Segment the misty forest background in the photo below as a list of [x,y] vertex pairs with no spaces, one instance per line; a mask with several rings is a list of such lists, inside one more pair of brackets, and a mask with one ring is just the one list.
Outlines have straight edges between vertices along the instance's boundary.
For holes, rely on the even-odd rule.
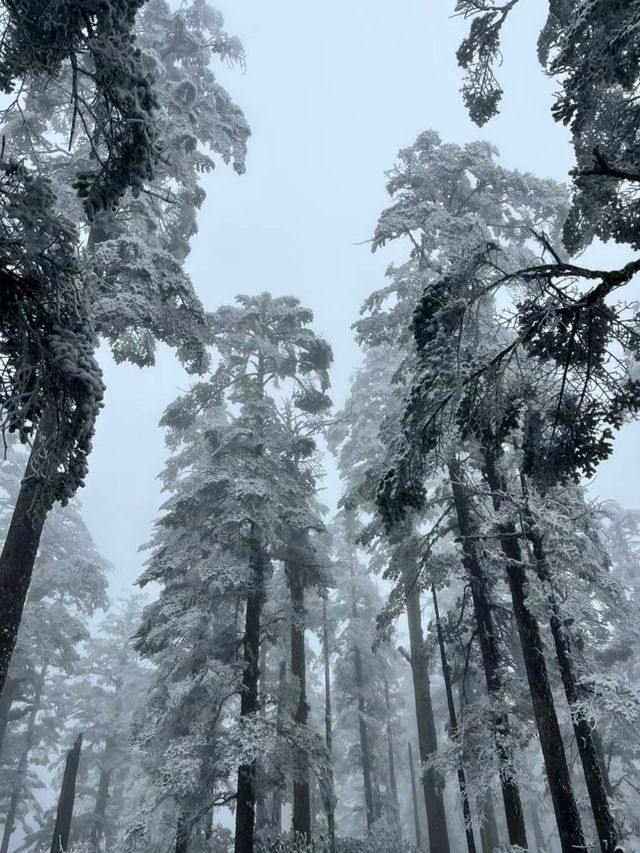
[[[640,509],[635,509],[640,345],[640,0],[550,0],[544,16],[526,0],[396,3],[383,14],[402,23],[407,40],[388,47],[377,0],[370,1],[379,28],[367,30],[367,17],[285,3],[292,61],[282,62],[257,4],[237,4],[239,17],[260,21],[256,63],[208,0],[3,0],[0,45],[0,422],[4,448],[0,476],[0,852],[167,853],[460,853],[640,851]],[[336,116],[305,97],[312,78],[335,80],[334,56],[310,49],[330,32],[343,39],[355,75],[336,81]],[[386,150],[359,112],[351,90],[373,65],[394,84],[364,82],[362,94],[392,142],[385,175],[369,167],[371,149]],[[256,199],[265,230],[255,242],[243,218],[253,215],[240,193],[254,148],[266,180]],[[125,515],[141,555],[136,588],[129,582],[138,563],[122,533]],[[439,35],[422,45],[413,15],[417,8]],[[404,71],[415,53],[426,58],[424,80]],[[256,128],[241,96],[256,89]],[[527,55],[526,73],[510,73],[509,60]],[[448,114],[459,115],[460,132],[447,139]],[[157,420],[153,387],[162,387],[164,414]],[[523,123],[502,119],[517,102]],[[414,130],[402,135],[398,104]],[[611,482],[630,503],[611,501]],[[277,135],[260,132],[277,115]],[[290,231],[305,257],[288,250]],[[87,481],[87,510],[77,496]],[[354,216],[356,197],[369,214]]]

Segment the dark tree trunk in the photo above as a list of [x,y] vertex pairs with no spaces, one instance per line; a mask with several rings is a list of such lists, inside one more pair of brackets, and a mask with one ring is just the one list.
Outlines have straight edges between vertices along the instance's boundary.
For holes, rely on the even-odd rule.
[[2,753],[2,748],[14,699],[16,695],[18,683],[16,679],[7,678],[5,682],[4,689],[0,697],[0,756]]
[[[259,675],[261,619],[264,596],[264,577],[265,573],[264,558],[260,542],[256,539],[254,530],[254,539],[252,548],[253,588],[247,598],[245,633],[244,642],[244,666],[241,701],[241,716],[255,715],[259,710]],[[253,853],[255,826],[255,787],[256,761],[241,766],[238,772],[234,853]]]
[[588,698],[579,686],[574,664],[570,634],[563,622],[553,587],[550,567],[546,555],[543,541],[532,518],[528,503],[528,486],[525,476],[521,473],[521,482],[525,503],[524,515],[526,524],[525,531],[532,548],[536,573],[545,588],[549,605],[551,630],[566,698],[570,708],[572,722],[602,853],[613,853],[617,848],[618,836],[614,819],[609,806],[606,783],[602,771],[604,763],[591,723],[580,709],[579,702]]
[[43,413],[26,468],[0,558],[0,694],[4,689],[10,662],[14,649],[44,525],[50,506],[48,495],[47,482],[54,469],[57,444],[57,430],[55,408],[51,404]]
[[176,834],[175,853],[188,853],[188,850],[190,838],[190,832],[189,823],[185,814],[182,812],[178,818],[177,825]]
[[[278,703],[276,717],[276,730],[278,738],[281,734],[284,716],[284,703],[286,684],[286,661],[281,661],[279,668],[279,676]],[[282,791],[279,779],[274,787],[272,803],[271,825],[274,833],[280,834],[282,830]]]
[[94,825],[92,829],[91,838],[92,843],[95,849],[99,849],[100,844],[104,831],[104,827],[106,815],[106,810],[109,794],[110,778],[111,774],[110,771],[103,768],[100,773],[98,791],[96,799],[96,804],[94,812]]
[[[583,848],[585,843],[580,817],[573,793],[570,774],[547,671],[543,644],[536,618],[526,604],[527,579],[517,532],[511,521],[499,525],[500,542],[507,564],[507,577],[523,653],[534,713],[555,813],[563,853],[572,853]],[[498,471],[495,456],[486,446],[483,450],[484,472],[490,489],[495,510],[499,512],[506,490],[506,482]]]
[[422,835],[419,816],[417,791],[416,784],[416,778],[413,757],[412,747],[410,741],[407,745],[408,749],[409,768],[411,781],[414,819],[414,825],[416,841],[416,846],[418,850],[422,850]]
[[[309,707],[307,700],[306,680],[305,626],[306,616],[304,601],[304,579],[300,566],[294,564],[289,567],[288,575],[291,597],[292,612],[291,631],[291,667],[292,675],[297,682],[298,688],[297,704],[294,719],[297,726],[307,726]],[[311,839],[311,814],[308,752],[301,748],[296,751],[296,766],[293,784],[293,838],[302,838],[308,843]]]
[[[267,780],[262,766],[259,761],[256,770],[256,792],[255,825],[256,831],[260,832],[268,826],[267,799]],[[264,639],[260,645],[260,662],[259,685],[260,706],[259,713],[261,718],[266,718],[266,705],[267,683],[266,679],[267,673],[267,644]]]
[[[322,627],[323,631],[323,651],[325,698],[325,738],[329,761],[332,762],[333,727],[332,720],[331,689],[330,652],[329,634],[327,612],[327,600],[325,595],[323,599]],[[330,777],[326,783],[326,789],[324,796],[326,803],[326,808],[329,843],[329,853],[335,853],[335,810],[333,776],[333,771],[330,767]]]
[[431,696],[428,663],[423,633],[420,597],[416,571],[412,571],[405,565],[403,569],[403,579],[410,640],[411,664],[416,710],[420,755],[423,768],[423,787],[427,817],[430,853],[449,853],[450,848],[443,794],[443,783],[431,766],[424,770],[424,766],[438,751],[437,735]]
[[605,756],[605,750],[599,730],[595,727],[592,732],[595,746],[599,761],[603,782],[607,796],[611,798],[614,794],[609,775],[609,770]]
[[[366,708],[364,696],[365,683],[362,664],[361,652],[358,646],[354,645],[353,652],[354,658],[355,682],[357,693],[357,701],[360,743],[361,763],[365,801],[367,829],[370,830],[375,820],[375,811],[372,776],[372,765],[368,733],[366,722]],[[351,615],[354,623],[358,616],[355,590],[353,582],[354,572],[353,563],[350,567],[351,583]]]
[[[469,577],[483,665],[489,696],[499,700],[503,686],[501,672],[502,657],[497,637],[487,583],[472,536],[474,532],[470,504],[462,476],[461,464],[456,460],[449,463],[449,473],[463,551],[463,562]],[[510,843],[527,849],[528,845],[523,811],[517,779],[508,716],[500,710],[494,718],[494,732],[504,806]]]
[[400,809],[396,774],[395,767],[395,754],[391,718],[391,708],[388,681],[385,679],[384,686],[385,694],[386,727],[389,774],[389,778],[392,797],[393,817],[393,821],[398,830],[401,831]]
[[67,754],[61,790],[60,794],[51,846],[51,853],[60,853],[69,849],[69,841],[75,796],[76,781],[82,746],[82,735],[80,734]]
[[209,808],[206,814],[205,825],[205,850],[209,850],[210,845],[213,834],[213,808]]
[[[450,736],[455,743],[458,739],[458,725],[451,683],[451,671],[447,658],[439,610],[436,588],[433,584],[431,588],[435,617],[438,643],[440,651],[443,674],[445,685],[450,725]],[[460,761],[457,771],[463,814],[463,820],[468,853],[476,853],[471,810],[467,790],[465,773],[462,761]]]

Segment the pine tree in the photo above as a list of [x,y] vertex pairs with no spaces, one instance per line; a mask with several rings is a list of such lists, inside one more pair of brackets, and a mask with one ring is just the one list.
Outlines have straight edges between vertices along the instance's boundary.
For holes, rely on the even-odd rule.
[[[109,63],[121,61],[117,51],[97,51],[95,72],[79,76],[73,58],[63,70],[75,96],[70,106],[63,88],[55,90],[60,98],[36,86],[28,89],[24,110],[18,102],[12,129],[18,149],[28,157],[38,156],[55,181],[62,211],[73,219],[82,215],[71,193],[72,184],[79,185],[89,228],[89,242],[80,267],[75,258],[77,240],[64,216],[55,216],[56,202],[48,185],[35,187],[34,202],[48,211],[41,234],[33,236],[30,212],[21,202],[7,221],[31,243],[46,245],[37,256],[36,279],[46,277],[47,305],[52,299],[57,311],[34,341],[25,340],[20,301],[14,307],[22,326],[3,335],[9,347],[7,358],[20,377],[29,376],[29,387],[14,389],[3,406],[9,413],[8,428],[20,430],[23,439],[37,431],[27,472],[0,560],[0,691],[4,683],[46,513],[56,500],[66,501],[85,480],[94,422],[102,400],[102,382],[92,355],[96,333],[109,341],[116,360],[152,365],[157,340],[173,346],[189,371],[202,371],[207,365],[203,309],[182,266],[195,230],[195,213],[205,197],[196,176],[213,168],[216,154],[242,172],[249,127],[209,67],[212,55],[242,62],[242,47],[222,30],[221,16],[201,2],[172,13],[160,0],[149,7],[133,64],[125,68],[135,79],[110,76]],[[109,114],[118,113],[119,98],[129,85],[142,96],[150,75],[138,66],[152,67],[159,80],[158,99],[162,112],[156,131],[165,140],[157,170],[147,170],[148,157],[140,157],[139,132],[147,142],[145,121],[129,124],[130,114],[124,113],[124,131],[113,146],[100,140],[100,135],[75,136],[78,103],[91,103],[91,85],[107,73]],[[103,143],[114,159],[122,142],[133,175],[120,174],[116,196],[106,181],[88,171],[76,174],[95,154],[100,164]],[[92,50],[112,38],[111,26],[131,49],[132,14],[122,20],[116,15],[106,21],[106,31],[90,41]],[[39,338],[46,340],[45,369],[52,362],[51,377],[38,384],[38,370],[21,363],[23,351],[40,353]],[[51,139],[63,128],[70,141],[72,167]],[[29,399],[35,387],[39,392],[18,420],[16,399]],[[64,48],[74,50],[86,35],[82,27]],[[54,226],[53,243],[63,255],[59,262],[48,258]],[[94,115],[88,126],[104,126]],[[126,141],[135,126],[136,141]],[[34,153],[33,144],[43,148],[42,155]],[[141,110],[146,105],[130,99]]]

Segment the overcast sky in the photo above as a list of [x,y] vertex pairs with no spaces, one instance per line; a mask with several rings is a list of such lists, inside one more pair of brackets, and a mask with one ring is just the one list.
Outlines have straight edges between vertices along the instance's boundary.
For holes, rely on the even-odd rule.
[[[208,309],[232,301],[237,293],[295,294],[315,312],[315,327],[334,347],[333,398],[339,406],[348,392],[349,378],[360,359],[350,329],[365,295],[381,285],[390,254],[371,254],[366,243],[386,202],[384,172],[393,165],[396,153],[427,128],[437,129],[445,141],[461,143],[483,137],[499,147],[504,165],[564,181],[572,162],[567,134],[549,115],[553,85],[543,77],[535,56],[535,35],[540,26],[541,5],[530,1],[516,8],[506,38],[501,78],[506,90],[502,114],[482,131],[468,120],[459,93],[461,81],[454,54],[466,24],[450,16],[452,0],[219,0],[228,30],[242,39],[247,53],[247,70],[220,68],[219,77],[246,114],[252,129],[246,175],[239,177],[222,164],[206,181],[207,197],[188,267],[196,288]],[[162,432],[156,426],[164,408],[190,381],[169,351],[163,349],[153,370],[114,365],[104,349],[101,353],[107,385],[106,406],[99,419],[87,486],[81,495],[87,521],[100,549],[116,568],[115,589],[127,589],[139,573],[143,558],[137,547],[148,539],[162,498],[156,479],[166,457]],[[640,429],[634,425],[619,439],[614,460],[603,466],[593,490],[605,499],[614,498],[632,507],[640,504],[636,474],[640,460]],[[587,256],[593,264],[620,257],[620,251],[598,248]],[[326,501],[336,500],[336,474],[328,477]]]

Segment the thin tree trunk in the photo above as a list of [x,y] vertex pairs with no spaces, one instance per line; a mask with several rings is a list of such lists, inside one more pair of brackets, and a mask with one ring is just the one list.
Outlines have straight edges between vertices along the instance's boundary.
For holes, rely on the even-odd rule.
[[416,710],[420,755],[423,767],[423,787],[427,816],[430,853],[449,853],[450,849],[443,793],[443,784],[432,766],[424,767],[438,752],[437,734],[431,697],[428,664],[423,632],[420,596],[416,572],[410,570],[405,563],[403,567],[403,578],[410,642],[411,664]]
[[327,781],[325,794],[329,844],[329,853],[335,853],[335,797],[333,780],[332,757],[333,734],[331,692],[330,654],[328,620],[327,615],[327,599],[324,595],[322,600],[323,608],[322,614],[324,675],[325,693],[325,738],[328,755],[331,765],[329,769],[330,777]]
[[[353,653],[354,657],[355,683],[357,692],[357,701],[360,743],[361,763],[365,801],[367,830],[371,830],[373,824],[375,820],[375,812],[372,777],[372,766],[368,732],[366,722],[366,707],[364,697],[365,685],[360,648],[354,643]],[[350,590],[351,598],[351,614],[354,624],[358,617],[356,597],[354,582],[354,567],[351,561],[350,568],[351,586]]]
[[28,718],[24,744],[17,767],[12,788],[8,811],[5,820],[2,840],[0,844],[0,853],[7,853],[11,836],[15,828],[15,818],[23,791],[23,785],[28,766],[29,755],[34,745],[35,727],[36,718],[39,711],[49,662],[45,662],[41,669],[33,699],[33,704]]
[[57,445],[56,407],[49,403],[43,412],[26,468],[0,558],[0,695],[4,690],[10,662],[14,649],[44,525],[50,506],[48,495],[47,482],[55,468],[55,460]]
[[[241,701],[241,716],[255,715],[259,709],[259,672],[261,619],[264,596],[264,557],[260,543],[252,529],[253,541],[252,548],[253,588],[247,598],[246,618],[244,644],[244,666]],[[241,765],[238,772],[234,849],[235,853],[253,853],[255,825],[255,784],[256,764],[255,760],[249,764]]]
[[[296,725],[306,727],[309,709],[306,690],[306,669],[305,630],[306,614],[304,600],[304,579],[300,565],[296,563],[290,564],[288,573],[292,610],[291,633],[291,667],[292,675],[297,682],[298,688],[297,704],[294,718]],[[295,839],[302,838],[308,843],[311,839],[311,814],[308,753],[304,748],[296,749],[296,765],[293,783],[293,834]]]
[[521,482],[525,503],[524,514],[526,535],[532,546],[535,570],[546,591],[550,614],[550,624],[564,690],[571,714],[571,718],[602,853],[612,853],[617,849],[618,834],[607,796],[607,787],[602,770],[604,763],[595,735],[595,731],[580,708],[580,701],[588,698],[579,686],[574,664],[570,634],[563,622],[553,587],[550,567],[546,555],[542,537],[533,521],[528,502],[529,492],[526,477],[521,473]]
[[[98,850],[105,830],[106,816],[107,807],[109,799],[109,794],[111,775],[111,769],[107,766],[102,766],[100,772],[98,789],[94,813],[94,822],[91,833],[91,841],[92,845],[96,851]],[[115,746],[115,737],[109,736],[105,742],[105,747],[103,759],[103,765],[108,765],[110,753]]]
[[389,687],[386,678],[384,682],[385,696],[386,725],[389,777],[392,797],[393,815],[394,824],[401,833],[400,809],[395,764],[394,746],[391,719],[391,709]]
[[[456,459],[449,463],[449,474],[464,557],[463,562],[469,576],[482,659],[489,697],[500,701],[503,687],[501,671],[502,660],[485,576],[474,544],[471,538],[474,528],[471,518],[470,502],[462,478],[462,467]],[[510,843],[526,850],[528,846],[523,810],[517,778],[508,715],[503,711],[499,711],[494,718],[494,733],[501,786]]]
[[[440,616],[436,589],[433,583],[431,588],[438,641],[440,652],[449,716],[451,738],[455,743],[458,739],[458,724],[451,684],[451,671],[447,658]],[[467,790],[465,773],[462,761],[460,761],[457,771],[463,814],[464,827],[468,853],[476,853],[471,810]]]
[[51,846],[51,853],[60,853],[69,849],[69,841],[75,796],[76,781],[82,746],[82,734],[80,734],[67,754],[61,790],[60,794]]
[[[577,805],[574,797],[570,774],[547,671],[543,645],[537,620],[527,605],[527,579],[520,546],[515,527],[510,521],[499,525],[501,547],[507,562],[507,577],[513,603],[515,618],[520,637],[532,702],[563,853],[574,853],[584,847],[585,840]],[[494,509],[498,512],[502,504],[502,496],[506,494],[506,483],[497,468],[495,457],[490,449],[483,447],[484,472],[491,491]]]
[[[281,735],[284,715],[284,701],[286,685],[286,661],[280,661],[279,672],[278,705],[276,715],[276,730],[278,737]],[[282,794],[280,784],[274,785],[272,804],[271,827],[276,834],[280,834],[282,829]]]
[[414,820],[414,825],[416,841],[416,846],[418,850],[422,850],[422,835],[419,816],[417,791],[416,784],[416,780],[413,757],[412,747],[410,742],[407,743],[412,793]]

